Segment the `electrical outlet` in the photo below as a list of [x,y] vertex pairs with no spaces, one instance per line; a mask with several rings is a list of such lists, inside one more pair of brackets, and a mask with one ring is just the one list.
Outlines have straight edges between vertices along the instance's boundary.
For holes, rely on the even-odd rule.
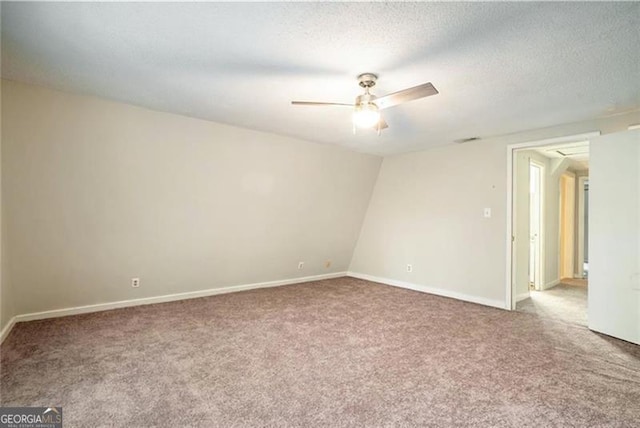
[[302,261],[298,263],[298,269],[300,270],[304,268],[304,262]]
[[325,268],[330,268],[331,266],[331,262],[332,264],[331,260],[327,260],[325,263]]
[[140,285],[140,279],[138,278],[132,278],[131,283],[131,287],[136,288],[138,288]]
[[407,272],[412,272],[412,266],[411,264],[407,264]]

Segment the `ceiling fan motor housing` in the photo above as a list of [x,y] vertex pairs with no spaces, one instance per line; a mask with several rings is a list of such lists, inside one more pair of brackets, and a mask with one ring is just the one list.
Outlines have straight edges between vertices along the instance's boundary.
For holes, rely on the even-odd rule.
[[365,89],[365,93],[356,97],[355,104],[357,106],[366,106],[364,105],[372,104],[377,111],[377,106],[372,102],[376,99],[376,95],[370,94],[369,89],[376,85],[377,75],[370,73],[364,73],[358,76],[359,85]]
[[378,76],[372,73],[364,73],[360,75],[359,74],[358,79],[359,85],[364,88],[370,88],[374,86],[375,86]]

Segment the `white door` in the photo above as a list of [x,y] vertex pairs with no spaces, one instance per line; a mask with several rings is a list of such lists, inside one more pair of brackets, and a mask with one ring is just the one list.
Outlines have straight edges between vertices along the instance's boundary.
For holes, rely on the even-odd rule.
[[593,139],[590,148],[589,213],[589,275],[588,302],[589,328],[596,331],[635,343],[640,345],[640,129],[607,135]]
[[575,176],[569,173],[564,173],[560,178],[560,275],[560,279],[567,278],[573,278],[575,272],[574,267],[575,229]]
[[529,272],[529,283],[534,286],[537,291],[541,288],[541,234],[542,212],[542,166],[532,162],[530,164],[530,229]]
[[529,247],[530,243],[529,222],[529,205],[530,201],[529,188],[529,157],[527,153],[514,151],[513,188],[513,221],[512,228],[513,232],[512,253],[512,308],[515,308],[515,302],[529,297]]

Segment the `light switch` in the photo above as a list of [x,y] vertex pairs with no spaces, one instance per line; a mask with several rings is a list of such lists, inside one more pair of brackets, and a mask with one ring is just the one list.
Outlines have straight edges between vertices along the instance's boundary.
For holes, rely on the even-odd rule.
[[486,218],[490,218],[491,216],[491,208],[484,208],[484,217]]

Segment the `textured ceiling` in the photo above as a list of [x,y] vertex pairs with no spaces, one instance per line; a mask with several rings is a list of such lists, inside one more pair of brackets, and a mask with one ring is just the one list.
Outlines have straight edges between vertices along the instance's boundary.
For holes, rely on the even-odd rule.
[[[151,108],[378,154],[398,153],[423,149],[474,136],[486,137],[573,122],[640,108],[640,2],[623,3],[161,3],[2,3],[2,77],[79,93],[95,95]],[[360,92],[354,77],[367,70],[381,75],[374,92],[379,95],[431,81],[441,93],[384,111],[389,127],[380,138],[371,130],[353,136],[349,109],[290,106],[290,99],[349,102]]]

